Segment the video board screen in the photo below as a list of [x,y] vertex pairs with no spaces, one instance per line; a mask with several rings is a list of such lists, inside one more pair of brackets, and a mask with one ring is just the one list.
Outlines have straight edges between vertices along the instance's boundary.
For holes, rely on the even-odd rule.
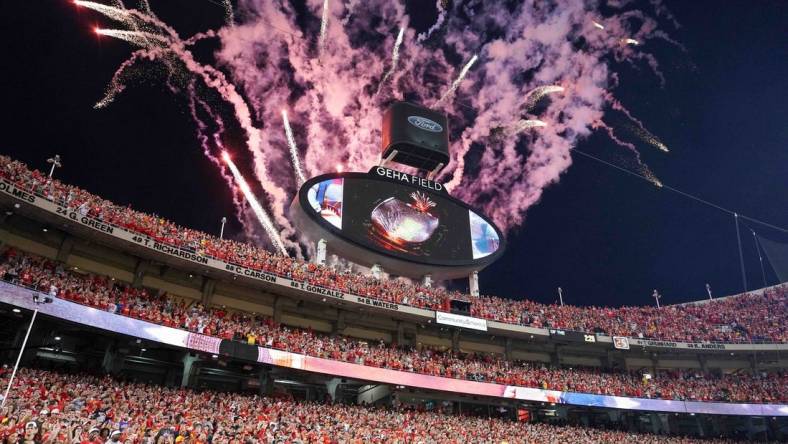
[[498,230],[487,220],[450,195],[423,186],[405,185],[401,181],[387,180],[357,172],[335,177],[322,176],[309,181],[305,186],[306,208],[313,218],[327,223],[343,237],[363,247],[375,250],[400,258],[419,262],[451,265],[473,263],[495,254],[501,248],[501,236]]

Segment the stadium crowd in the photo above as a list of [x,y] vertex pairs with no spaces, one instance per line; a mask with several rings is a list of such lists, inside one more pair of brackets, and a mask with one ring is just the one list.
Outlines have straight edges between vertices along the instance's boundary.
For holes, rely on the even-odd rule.
[[52,296],[122,315],[211,336],[329,359],[436,376],[556,390],[623,396],[683,400],[771,403],[788,401],[788,373],[759,373],[755,375],[746,372],[733,375],[714,375],[697,371],[662,371],[647,378],[640,372],[610,372],[588,368],[552,368],[540,363],[510,362],[501,357],[484,354],[461,353],[424,347],[408,347],[368,342],[344,336],[323,334],[311,330],[288,327],[277,324],[270,317],[243,312],[231,311],[221,307],[206,307],[195,301],[188,303],[168,295],[130,286],[108,278],[64,268],[62,264],[9,248],[0,256],[0,278],[47,293]]
[[[495,418],[453,415],[401,406],[391,408],[324,403],[297,402],[284,396],[268,397],[175,388],[124,382],[107,377],[60,373],[23,368],[18,372],[8,399],[0,413],[0,443],[71,444],[122,443],[126,444],[285,443],[359,444],[378,443],[528,443],[536,444],[595,443],[688,444],[698,442],[720,444],[732,442],[727,440],[701,440],[589,428],[518,422]],[[0,369],[0,385],[6,387],[10,371]]]
[[532,326],[674,341],[768,342],[788,342],[788,296],[784,290],[766,295],[743,295],[706,304],[690,304],[661,307],[623,307],[619,308],[548,305],[526,300],[513,300],[491,296],[475,297],[437,287],[429,287],[396,280],[375,278],[281,256],[250,244],[215,237],[206,233],[182,227],[155,215],[145,213],[112,203],[77,187],[65,184],[6,156],[0,156],[0,177],[31,193],[85,216],[147,236],[159,242],[186,250],[199,255],[340,291],[390,302],[437,310],[447,310],[451,298],[472,302],[471,315],[491,320]]

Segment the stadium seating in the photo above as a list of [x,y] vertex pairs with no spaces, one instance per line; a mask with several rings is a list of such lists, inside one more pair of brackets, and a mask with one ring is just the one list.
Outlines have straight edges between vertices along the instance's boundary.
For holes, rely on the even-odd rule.
[[623,372],[609,372],[588,368],[554,368],[526,362],[508,362],[500,357],[477,354],[464,354],[426,348],[397,347],[383,343],[373,344],[347,337],[325,335],[309,330],[279,326],[269,317],[206,307],[196,302],[188,305],[167,294],[153,294],[145,289],[137,289],[109,278],[66,269],[63,265],[43,258],[9,249],[2,256],[0,263],[0,278],[47,293],[60,298],[119,314],[193,332],[324,358],[429,375],[547,389],[622,396],[682,400],[770,403],[788,402],[788,374],[778,372],[716,376],[698,371],[680,371],[660,372],[649,379],[644,379],[642,374]]
[[[32,442],[45,444],[56,443],[222,443],[442,443],[593,443],[688,444],[698,442],[713,444],[732,443],[727,440],[696,440],[688,438],[660,436],[574,426],[559,426],[485,417],[463,416],[403,407],[391,408],[298,402],[283,396],[266,397],[185,389],[122,382],[107,377],[57,373],[23,368],[18,372],[8,400],[0,414],[0,441],[5,443]],[[10,371],[0,369],[0,386],[6,387]]]
[[208,234],[182,227],[155,215],[147,214],[114,204],[77,187],[64,184],[5,156],[0,156],[0,177],[43,198],[48,199],[86,216],[148,236],[160,242],[186,249],[196,254],[353,294],[395,303],[444,311],[449,299],[461,299],[472,301],[472,316],[515,324],[674,341],[765,342],[788,342],[788,296],[784,289],[764,295],[743,295],[706,304],[692,304],[662,307],[623,307],[619,308],[546,305],[527,300],[515,300],[490,296],[474,297],[442,289],[352,274],[278,255],[250,244],[215,237]]

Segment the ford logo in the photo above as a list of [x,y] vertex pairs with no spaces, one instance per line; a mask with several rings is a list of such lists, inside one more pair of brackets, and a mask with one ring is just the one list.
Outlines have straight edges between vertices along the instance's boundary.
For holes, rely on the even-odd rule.
[[414,126],[423,130],[429,131],[431,132],[440,133],[443,129],[441,125],[427,118],[419,116],[408,116],[408,122]]

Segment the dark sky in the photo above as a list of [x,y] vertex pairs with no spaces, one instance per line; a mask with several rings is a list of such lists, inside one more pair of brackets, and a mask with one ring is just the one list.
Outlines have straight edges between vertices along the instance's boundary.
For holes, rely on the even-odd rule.
[[[65,161],[57,176],[118,203],[159,214],[191,227],[216,233],[220,217],[234,213],[227,189],[200,151],[184,99],[167,92],[160,78],[140,79],[106,110],[92,109],[115,69],[130,53],[129,45],[92,34],[92,25],[106,22],[96,14],[75,8],[66,0],[10,1],[0,3],[0,26],[5,48],[0,63],[0,90],[4,106],[0,151],[43,170],[46,158],[58,152]],[[733,210],[784,227],[788,226],[788,89],[788,3],[780,0],[681,1],[666,2],[682,26],[675,31],[665,22],[662,27],[687,48],[687,54],[657,41],[644,47],[657,54],[667,81],[663,89],[648,68],[613,67],[622,74],[616,96],[672,149],[669,156],[640,145],[644,158],[663,182]],[[571,168],[528,214],[524,227],[509,235],[509,252],[481,274],[482,292],[518,298],[526,297],[546,302],[555,301],[556,287],[562,286],[566,301],[575,304],[635,305],[653,303],[649,296],[655,287],[664,295],[663,304],[705,297],[704,283],[709,282],[717,296],[742,289],[733,217],[576,155]],[[222,9],[207,0],[150,1],[156,11],[184,35],[221,25]],[[742,225],[745,266],[750,287],[761,286],[762,277],[751,233]],[[579,144],[578,149],[609,159],[616,152],[610,140],[598,134]],[[763,236],[787,242],[785,234],[744,221]],[[227,232],[238,235],[241,227],[232,219]],[[429,22],[434,11],[427,11],[414,23]],[[777,280],[767,264],[766,275],[770,285]]]

